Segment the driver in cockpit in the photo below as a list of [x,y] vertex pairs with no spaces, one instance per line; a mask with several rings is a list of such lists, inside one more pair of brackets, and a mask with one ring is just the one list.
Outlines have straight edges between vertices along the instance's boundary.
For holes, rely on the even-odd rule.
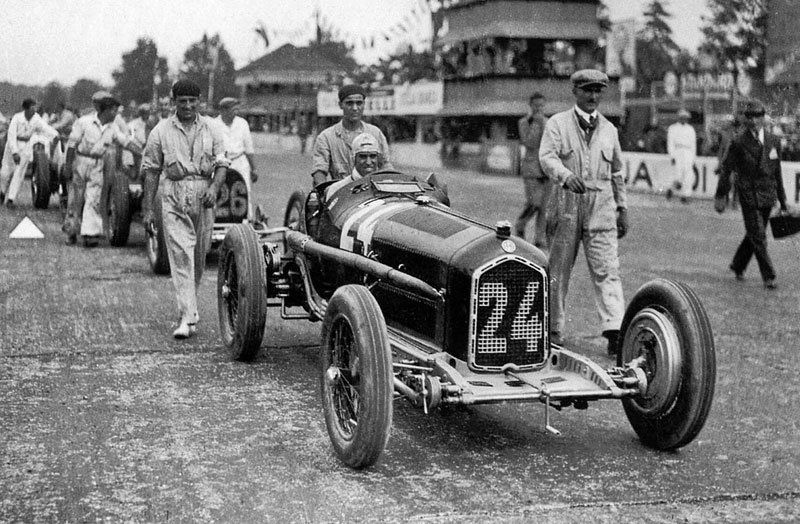
[[326,200],[330,200],[332,196],[337,190],[353,181],[369,176],[377,170],[378,166],[378,159],[380,151],[377,140],[371,135],[367,133],[361,133],[352,142],[353,159],[354,168],[352,173],[342,179],[337,181],[326,188],[325,193]]

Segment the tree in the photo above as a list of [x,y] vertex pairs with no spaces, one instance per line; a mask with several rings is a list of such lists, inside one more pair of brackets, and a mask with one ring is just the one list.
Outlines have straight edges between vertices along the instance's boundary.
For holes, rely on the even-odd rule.
[[[204,96],[210,94],[209,105],[213,106],[224,97],[237,96],[238,90],[234,82],[235,76],[235,65],[218,34],[209,37],[205,33],[201,40],[191,45],[184,54],[184,59],[181,71],[185,78],[193,81],[199,85]],[[213,89],[209,90],[210,81],[213,77]]]
[[136,47],[129,52],[122,55],[122,65],[112,73],[115,83],[114,92],[124,104],[133,101],[137,103],[150,102],[155,94],[160,97],[169,95],[171,85],[169,80],[168,67],[166,58],[158,56],[157,46],[150,38],[142,37],[137,40]]
[[755,78],[763,78],[765,66],[766,35],[768,20],[767,0],[706,0],[710,17],[703,16],[704,25],[700,28],[704,38],[699,50],[715,58],[720,69],[736,73],[741,68]]
[[672,30],[667,20],[673,16],[666,10],[666,2],[662,0],[651,0],[644,12],[645,23],[643,28],[637,36],[636,46],[637,76],[637,85],[648,91],[652,81],[661,80],[667,72],[674,68],[674,61],[681,49],[672,38]]
[[52,81],[45,86],[41,100],[41,104],[44,110],[49,113],[55,111],[59,102],[66,104],[67,102],[67,95],[66,91],[62,85],[56,81]]
[[70,105],[78,109],[91,107],[91,97],[96,92],[105,88],[94,80],[82,78],[75,83],[71,89],[70,96]]

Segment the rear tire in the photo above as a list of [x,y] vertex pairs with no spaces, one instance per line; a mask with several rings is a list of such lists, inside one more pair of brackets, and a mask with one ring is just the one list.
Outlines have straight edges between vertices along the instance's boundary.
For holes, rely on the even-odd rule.
[[50,162],[42,146],[36,144],[33,151],[34,159],[33,158],[34,168],[31,183],[32,201],[35,208],[40,209],[47,209],[51,195],[50,190]]
[[260,348],[263,338],[266,321],[267,305],[267,285],[264,255],[256,234],[249,225],[237,224],[231,228],[225,237],[220,248],[220,258],[218,266],[217,291],[220,332],[223,342],[235,360],[250,361],[254,359]]
[[125,246],[129,236],[131,220],[130,198],[127,178],[123,172],[118,172],[113,178],[109,192],[108,218],[107,223],[108,229],[107,234],[110,245],[117,247]]
[[151,268],[155,274],[162,275],[168,275],[170,272],[170,265],[167,250],[163,224],[163,217],[162,204],[160,194],[157,194],[153,202],[154,220],[156,227],[156,231],[147,233],[146,251]]
[[393,376],[391,354],[385,320],[379,305],[367,288],[357,285],[346,285],[336,291],[328,304],[322,329],[321,368],[321,389],[326,426],[333,446],[340,459],[350,467],[358,469],[372,466],[380,457],[389,439],[393,413]]
[[706,420],[713,400],[716,371],[714,341],[710,323],[703,307],[695,293],[685,284],[664,279],[658,279],[647,283],[638,290],[626,311],[621,328],[621,348],[618,358],[619,366],[641,356],[644,360],[642,368],[649,381],[645,394],[623,399],[623,405],[628,419],[644,445],[660,450],[673,450],[686,445],[698,435]]

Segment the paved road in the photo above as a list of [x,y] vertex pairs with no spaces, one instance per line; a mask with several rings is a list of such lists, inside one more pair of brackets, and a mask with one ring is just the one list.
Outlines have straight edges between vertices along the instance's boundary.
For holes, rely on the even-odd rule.
[[[200,335],[185,342],[169,337],[176,315],[170,279],[151,275],[143,251],[142,227],[134,226],[129,247],[86,249],[63,245],[57,210],[33,211],[26,195],[18,209],[0,211],[0,521],[265,522],[381,521],[483,522],[487,521],[618,522],[797,521],[800,517],[800,377],[800,238],[770,243],[779,273],[779,290],[764,292],[753,265],[741,284],[725,269],[743,230],[738,214],[715,215],[708,202],[683,205],[641,195],[632,196],[632,231],[620,246],[626,296],[657,275],[683,280],[695,289],[708,310],[716,337],[718,364],[717,394],[708,423],[696,441],[676,453],[656,453],[639,444],[618,402],[593,403],[588,410],[558,412],[552,422],[564,435],[555,438],[543,432],[541,408],[525,404],[442,410],[428,416],[398,401],[390,444],[380,463],[368,472],[352,472],[337,461],[330,446],[321,413],[315,369],[319,324],[280,321],[272,310],[261,354],[251,365],[231,362],[220,346],[216,322],[216,268],[211,260],[203,281]],[[443,173],[456,208],[492,222],[500,218],[513,219],[521,205],[519,180],[450,171]],[[277,224],[291,190],[308,187],[310,159],[294,154],[259,155],[261,179],[256,186],[257,198]],[[571,288],[567,344],[606,364],[584,261],[580,258]],[[45,240],[9,240],[9,232],[26,214],[45,232]]]

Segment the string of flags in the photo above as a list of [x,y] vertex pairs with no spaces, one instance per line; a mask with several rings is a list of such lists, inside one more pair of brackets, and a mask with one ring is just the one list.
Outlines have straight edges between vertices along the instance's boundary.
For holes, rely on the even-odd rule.
[[268,48],[271,41],[284,41],[295,42],[302,39],[308,39],[309,35],[314,35],[318,24],[320,30],[331,35],[334,40],[344,42],[349,46],[354,48],[359,47],[363,49],[374,49],[376,45],[388,42],[395,38],[400,38],[411,33],[430,20],[432,12],[427,0],[416,0],[410,11],[389,28],[376,30],[366,35],[352,33],[337,26],[323,13],[317,13],[316,19],[307,19],[302,25],[290,28],[268,27],[261,21],[254,30]]

